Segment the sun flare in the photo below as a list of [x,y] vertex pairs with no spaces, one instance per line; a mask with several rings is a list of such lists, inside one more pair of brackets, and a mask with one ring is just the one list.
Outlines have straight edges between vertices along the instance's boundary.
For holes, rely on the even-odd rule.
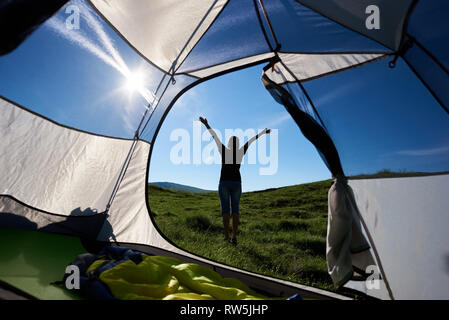
[[136,72],[130,72],[127,76],[126,74],[126,79],[125,86],[128,92],[132,93],[137,92],[141,92],[143,91],[145,87],[144,82],[144,77],[143,73],[139,71],[134,71]]

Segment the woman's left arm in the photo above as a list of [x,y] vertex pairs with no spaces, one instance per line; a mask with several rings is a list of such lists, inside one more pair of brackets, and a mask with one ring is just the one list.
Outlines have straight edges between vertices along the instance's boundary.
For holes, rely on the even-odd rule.
[[271,131],[271,129],[267,129],[267,128],[261,132],[257,134],[253,137],[247,141],[243,147],[243,153],[244,155],[247,151],[250,145],[255,141],[261,136],[264,134],[269,134]]

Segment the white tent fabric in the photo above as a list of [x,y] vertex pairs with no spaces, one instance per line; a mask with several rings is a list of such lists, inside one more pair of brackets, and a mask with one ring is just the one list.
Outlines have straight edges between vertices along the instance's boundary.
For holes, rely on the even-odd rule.
[[37,116],[10,103],[4,99],[0,99],[0,131],[2,135],[0,147],[0,161],[2,172],[0,176],[0,194],[11,195],[30,206],[49,212],[67,215],[77,215],[79,211],[100,213],[105,211],[117,178],[131,145],[133,141],[103,137],[69,129]]
[[264,73],[275,83],[280,84],[287,82],[304,81],[313,79],[350,68],[359,66],[369,62],[373,62],[389,55],[381,54],[306,54],[280,53],[279,57],[282,62],[275,63],[275,72],[268,72]]
[[102,14],[119,32],[127,41],[155,65],[167,72],[173,67],[173,71],[178,67],[226,4],[227,0],[203,0],[199,1],[167,0],[162,1],[146,0],[139,1],[131,0],[92,0],[91,2]]
[[[446,229],[449,224],[449,199],[447,193],[449,182],[449,175],[435,175],[437,176],[353,180],[349,180],[349,184],[354,192],[356,201],[369,232],[373,238],[389,284],[395,299],[447,299],[449,284],[449,251],[446,244],[449,243],[449,234]],[[393,231],[392,226],[396,226]]]
[[119,179],[119,187],[108,212],[107,222],[98,236],[98,240],[148,244],[154,244],[159,245],[165,242],[154,228],[149,218],[145,200],[146,192],[146,185],[145,181],[147,166],[147,160],[150,148],[150,144],[138,140],[131,158],[127,165],[127,169],[123,177]]
[[[150,144],[144,141],[138,141],[123,179],[119,179],[119,174],[132,145],[133,141],[99,136],[73,130],[44,119],[1,99],[0,108],[2,115],[0,119],[0,129],[3,134],[3,142],[0,146],[1,164],[2,172],[9,173],[0,175],[1,195],[12,195],[18,200],[36,209],[59,215],[74,216],[85,216],[105,212],[115,185],[120,180],[119,189],[108,212],[108,219],[99,235],[97,240],[149,244],[167,248],[167,243],[156,230],[149,218],[145,200],[146,174]],[[16,213],[25,217],[36,213],[20,210]],[[3,204],[3,212],[12,212],[11,205]]]
[[274,57],[274,53],[272,52],[262,54],[248,57],[236,60],[210,67],[198,70],[190,71],[185,72],[191,76],[199,78],[205,78],[221,72],[242,66],[254,63],[259,61],[268,59]]

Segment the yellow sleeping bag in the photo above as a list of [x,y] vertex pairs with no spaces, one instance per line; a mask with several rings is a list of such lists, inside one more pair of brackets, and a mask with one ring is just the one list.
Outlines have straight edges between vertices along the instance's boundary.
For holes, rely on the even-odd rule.
[[[209,300],[213,299],[228,300],[260,300],[268,298],[255,292],[237,279],[223,278],[216,272],[206,267],[191,263],[186,263],[177,259],[163,256],[150,256],[142,253],[142,261],[137,264],[131,260],[127,260],[115,266],[100,273],[99,280],[107,285],[113,296],[119,299],[133,300],[152,299],[177,300]],[[102,266],[107,260],[100,259],[95,261],[88,269],[88,273]]]

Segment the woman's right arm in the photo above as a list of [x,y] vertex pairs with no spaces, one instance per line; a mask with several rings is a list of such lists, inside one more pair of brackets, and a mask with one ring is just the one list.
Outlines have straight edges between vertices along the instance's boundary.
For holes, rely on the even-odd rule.
[[203,123],[208,130],[210,134],[211,134],[214,139],[214,140],[216,143],[220,153],[221,153],[224,146],[218,137],[216,133],[209,125],[207,119],[203,118],[204,117],[199,117],[199,121]]

